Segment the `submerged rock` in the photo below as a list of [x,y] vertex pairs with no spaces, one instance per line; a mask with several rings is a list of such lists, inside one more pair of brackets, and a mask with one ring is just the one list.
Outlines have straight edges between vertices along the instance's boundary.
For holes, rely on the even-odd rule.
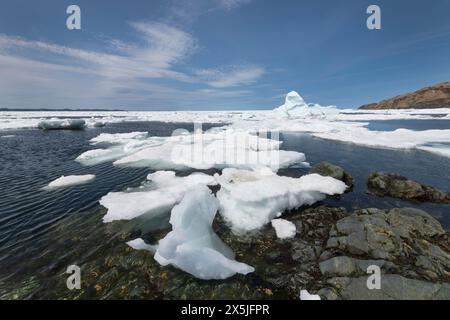
[[430,186],[424,185],[412,180],[410,180],[396,173],[383,173],[377,172],[369,175],[367,184],[369,193],[378,196],[382,197],[386,196],[403,199],[411,201],[440,203],[450,203],[450,193],[440,190]]
[[353,185],[353,179],[351,175],[346,172],[343,168],[325,161],[324,161],[315,165],[311,168],[310,173],[315,173],[319,174],[323,176],[329,176],[336,179],[344,182],[347,186],[352,187]]

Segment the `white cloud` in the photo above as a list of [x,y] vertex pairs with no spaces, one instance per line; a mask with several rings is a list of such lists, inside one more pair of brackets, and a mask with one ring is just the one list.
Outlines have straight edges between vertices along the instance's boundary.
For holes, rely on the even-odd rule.
[[212,69],[205,69],[196,71],[197,76],[201,79],[207,83],[212,87],[217,88],[233,87],[239,85],[251,84],[263,76],[265,71],[262,67],[256,66],[234,66],[226,70]]
[[163,24],[151,23],[132,23],[131,25],[138,33],[145,45],[138,46],[124,43],[118,40],[111,40],[110,45],[117,50],[117,54],[109,54],[77,49],[50,43],[38,41],[30,41],[15,37],[9,37],[5,35],[0,35],[0,49],[6,50],[13,48],[42,51],[72,59],[72,63],[85,62],[85,67],[92,72],[96,71],[99,76],[110,78],[134,78],[138,77],[147,78],[170,78],[178,80],[188,80],[188,77],[178,72],[173,71],[172,67],[187,57],[195,51],[196,43],[192,36],[178,29]]
[[241,6],[251,2],[253,0],[216,0],[219,4],[222,7],[229,10],[232,9],[234,9]]
[[[136,32],[137,41],[127,42],[116,39],[106,40],[104,52],[85,50],[48,42],[30,40],[0,34],[0,106],[19,107],[33,107],[67,107],[67,103],[71,107],[120,107],[130,105],[142,105],[151,101],[164,106],[164,100],[169,104],[173,104],[174,95],[183,102],[194,106],[196,102],[204,102],[208,99],[230,99],[251,94],[250,90],[225,90],[237,86],[252,84],[264,74],[264,68],[257,66],[220,67],[216,69],[196,69],[191,66],[183,69],[192,71],[188,73],[180,70],[198,47],[196,38],[181,29],[160,23],[134,22],[129,24]],[[157,79],[170,80],[169,84],[161,85],[153,82]],[[179,89],[182,84],[196,87],[193,89]]]

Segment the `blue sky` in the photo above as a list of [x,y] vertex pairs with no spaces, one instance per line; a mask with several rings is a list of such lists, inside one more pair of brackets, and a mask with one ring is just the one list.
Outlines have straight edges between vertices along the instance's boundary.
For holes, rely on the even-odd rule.
[[[439,82],[450,81],[450,1],[446,0],[369,0],[311,1],[291,0],[161,0],[142,1],[44,0],[31,2],[23,0],[0,0],[0,107],[21,108],[117,108],[133,110],[183,110],[269,109],[281,105],[287,91],[296,90],[309,102],[346,107],[356,107]],[[382,30],[371,31],[366,28],[366,8],[372,4],[380,5],[382,12]],[[71,3],[81,6],[82,30],[69,31],[66,27],[66,9]]]

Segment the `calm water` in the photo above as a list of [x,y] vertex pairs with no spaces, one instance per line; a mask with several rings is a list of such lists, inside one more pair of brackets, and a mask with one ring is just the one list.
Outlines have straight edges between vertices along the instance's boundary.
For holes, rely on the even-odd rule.
[[[111,124],[104,128],[89,129],[82,131],[59,131],[19,130],[4,132],[0,135],[15,135],[8,138],[0,138],[0,297],[10,297],[10,291],[19,283],[30,277],[40,277],[37,285],[28,288],[30,296],[45,289],[46,277],[50,279],[61,266],[71,264],[75,261],[86,261],[102,255],[107,247],[125,241],[120,238],[121,230],[114,230],[114,225],[103,225],[100,220],[105,211],[98,205],[98,200],[110,191],[121,191],[128,187],[139,186],[145,179],[150,169],[118,168],[107,163],[85,168],[73,160],[83,152],[90,149],[89,140],[101,133],[124,133],[134,131],[148,131],[155,136],[168,136],[177,128],[194,129],[192,124],[134,123]],[[366,148],[349,144],[333,142],[298,134],[283,134],[283,149],[303,151],[311,164],[326,160],[343,167],[354,177],[355,185],[353,192],[345,194],[338,200],[328,199],[327,203],[345,207],[349,209],[369,207],[386,208],[412,206],[424,209],[439,219],[446,227],[450,226],[450,206],[427,204],[418,205],[388,198],[377,198],[365,194],[368,173],[375,171],[397,172],[410,178],[446,190],[450,190],[450,159],[419,151],[398,151]],[[95,182],[75,187],[51,191],[41,190],[51,181],[61,176],[72,174],[97,174]],[[371,129],[382,130],[394,130],[399,127],[423,130],[424,122],[413,122],[395,121],[371,122]],[[448,121],[427,119],[428,127],[443,129],[442,125],[449,125]],[[279,173],[298,177],[308,171],[304,169],[288,169]],[[157,226],[167,224],[167,221],[157,221],[138,226],[142,229],[152,230]],[[75,238],[83,239],[81,246],[72,246]],[[131,224],[129,228],[132,232],[136,226]]]
[[450,129],[450,120],[440,120],[436,119],[428,120],[413,119],[409,120],[405,120],[400,120],[378,121],[370,121],[368,128],[369,130],[378,131],[394,131],[400,128],[415,130],[442,129]]

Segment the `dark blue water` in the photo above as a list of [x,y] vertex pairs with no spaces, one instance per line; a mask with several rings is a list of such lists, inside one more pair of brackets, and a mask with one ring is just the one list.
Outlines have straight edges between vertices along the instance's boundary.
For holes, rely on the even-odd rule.
[[[15,135],[9,138],[0,138],[0,298],[18,282],[26,276],[49,273],[59,264],[67,264],[80,255],[80,249],[86,258],[102,254],[105,246],[111,245],[112,238],[106,239],[104,229],[108,228],[114,238],[113,224],[103,225],[100,220],[104,212],[97,202],[101,197],[111,191],[121,191],[128,187],[139,186],[145,179],[150,170],[143,168],[117,168],[108,163],[85,167],[74,161],[77,156],[90,149],[89,140],[101,133],[125,133],[133,131],[149,131],[152,136],[168,136],[177,128],[193,129],[193,124],[177,124],[135,122],[111,124],[106,127],[72,131],[11,130],[0,135]],[[369,173],[376,171],[397,172],[410,178],[446,190],[450,190],[450,159],[419,151],[402,151],[375,149],[323,140],[305,135],[284,133],[282,137],[284,141],[283,149],[304,152],[311,164],[326,160],[343,167],[354,177],[355,185],[353,192],[344,195],[338,200],[328,198],[327,203],[352,209],[369,207],[386,208],[410,206],[421,208],[438,218],[446,227],[450,226],[450,205],[414,204],[396,199],[372,197],[366,194],[366,179]],[[59,176],[72,174],[96,174],[96,180],[87,184],[65,189],[48,191],[41,189]],[[423,129],[422,121],[402,122],[396,121],[372,122],[372,128],[387,128],[406,127],[412,129]],[[89,242],[83,243],[83,248],[70,247],[68,237],[75,238],[84,234],[89,235]],[[288,169],[279,173],[297,177],[305,173],[307,169]],[[429,120],[427,128],[439,128],[450,123],[443,120]],[[205,130],[212,125],[204,125]]]
[[[103,128],[95,128],[78,131],[8,130],[0,135],[13,137],[0,138],[0,282],[27,267],[26,261],[41,255],[44,246],[41,240],[61,221],[71,216],[76,217],[81,213],[99,210],[99,198],[112,191],[122,191],[128,187],[139,186],[151,170],[143,168],[119,168],[107,163],[86,167],[73,160],[82,153],[93,148],[89,144],[89,140],[102,133],[125,133],[133,131],[148,131],[153,136],[170,136],[175,129],[181,128],[193,131],[193,124],[174,124],[141,122],[111,124]],[[94,182],[69,188],[50,190],[42,190],[47,184],[63,175],[81,175],[84,174],[96,174]],[[46,246],[52,240],[47,238]],[[205,130],[212,126],[207,124]]]

